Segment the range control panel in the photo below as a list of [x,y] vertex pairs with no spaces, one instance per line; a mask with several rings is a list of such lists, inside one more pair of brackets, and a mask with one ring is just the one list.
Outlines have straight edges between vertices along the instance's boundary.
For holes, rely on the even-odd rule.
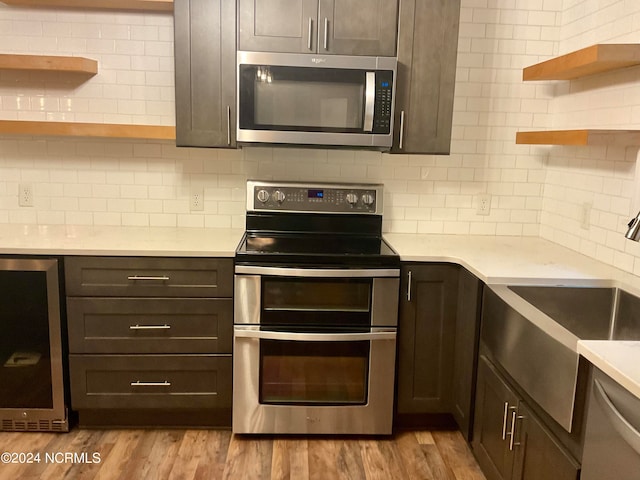
[[287,182],[270,182],[248,181],[247,186],[247,211],[309,212],[326,213],[339,213],[382,214],[383,186],[378,184],[310,184]]

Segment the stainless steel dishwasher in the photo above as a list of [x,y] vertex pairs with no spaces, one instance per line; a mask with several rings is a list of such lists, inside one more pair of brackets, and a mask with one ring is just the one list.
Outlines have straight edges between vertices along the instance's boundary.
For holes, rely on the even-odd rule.
[[595,368],[588,410],[585,445],[583,455],[581,480],[640,480],[640,400],[600,370]]

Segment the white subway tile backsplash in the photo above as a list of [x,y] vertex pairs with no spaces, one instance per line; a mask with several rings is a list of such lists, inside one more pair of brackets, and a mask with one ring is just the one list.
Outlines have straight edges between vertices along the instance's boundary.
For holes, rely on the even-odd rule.
[[[635,128],[640,127],[640,98],[633,69],[571,82],[522,82],[522,67],[598,42],[637,42],[640,35],[640,3],[623,1],[593,2],[586,0],[462,0],[452,148],[449,156],[385,154],[347,150],[264,148],[221,150],[176,148],[171,142],[66,138],[0,137],[0,223],[35,223],[243,228],[246,178],[370,182],[385,183],[385,232],[540,236],[640,275],[640,246],[623,241],[624,223],[640,206],[640,180],[636,179],[637,149],[620,147],[533,147],[515,144],[515,131],[528,129],[596,127]],[[174,123],[173,16],[157,13],[25,9],[0,5],[0,40],[6,52],[89,56],[99,61],[99,74],[83,83],[57,75],[38,76],[23,72],[0,72],[0,118],[170,125]],[[36,207],[17,207],[17,184],[23,180],[34,184]],[[204,186],[205,211],[189,211],[190,185]],[[493,196],[490,216],[476,215],[475,195],[489,192]],[[584,202],[591,204],[590,229],[579,227]]]

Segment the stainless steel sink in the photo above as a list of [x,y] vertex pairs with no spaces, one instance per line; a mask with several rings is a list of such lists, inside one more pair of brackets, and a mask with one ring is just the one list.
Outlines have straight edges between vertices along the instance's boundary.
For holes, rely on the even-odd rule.
[[581,340],[640,340],[640,298],[618,288],[575,287],[565,286],[509,286],[508,288],[539,310],[547,315]]
[[484,296],[481,338],[491,355],[506,371],[543,409],[567,431],[571,432],[573,424],[579,371],[579,356],[576,345],[579,340],[640,340],[640,298],[618,288],[566,286],[541,286],[487,285]]

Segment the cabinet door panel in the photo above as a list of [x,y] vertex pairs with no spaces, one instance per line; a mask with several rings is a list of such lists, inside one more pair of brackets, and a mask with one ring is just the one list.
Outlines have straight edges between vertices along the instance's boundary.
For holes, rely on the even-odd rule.
[[235,147],[235,49],[236,24],[235,19],[235,3],[223,0],[175,0],[174,12],[176,96],[176,142],[177,146]]
[[[302,53],[315,51],[317,36],[317,0],[239,0],[239,50],[293,53]],[[311,33],[308,29],[311,25]]]
[[513,467],[513,456],[509,449],[509,436],[511,415],[516,411],[518,403],[518,397],[501,378],[496,370],[485,357],[481,356],[479,361],[474,424],[474,435],[472,445],[477,459],[483,471],[489,480],[511,479]]
[[398,47],[398,72],[396,96],[394,145],[391,151],[399,153],[433,153],[448,154],[450,150],[459,22],[460,0],[402,0],[400,9]]
[[516,463],[514,470],[514,478],[522,480],[538,480],[543,479],[566,480],[577,480],[580,469],[578,464],[558,443],[552,435],[542,424],[528,407],[522,401],[519,406],[518,413],[521,418],[518,425],[520,432],[516,432],[518,440]]
[[[368,0],[321,0],[318,21],[319,28],[318,53],[324,53],[354,55],[389,56],[394,56],[396,52],[398,1]],[[327,36],[325,43],[325,31]]]
[[[404,298],[401,302],[398,333],[399,343],[398,370],[398,413],[447,413],[451,411],[451,388],[453,345],[455,333],[458,267],[449,265],[413,265],[403,267],[402,293],[411,290],[411,299]],[[407,285],[409,276],[411,271],[411,286]]]

